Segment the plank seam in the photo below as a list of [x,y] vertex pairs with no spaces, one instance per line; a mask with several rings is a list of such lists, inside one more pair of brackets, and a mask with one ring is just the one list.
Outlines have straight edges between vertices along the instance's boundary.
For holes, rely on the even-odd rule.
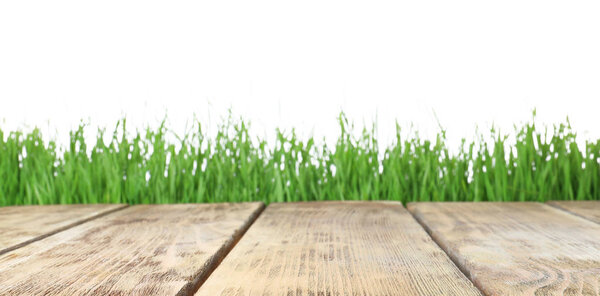
[[237,244],[262,213],[266,207],[264,203],[261,203],[261,206],[255,210],[244,225],[233,234],[231,239],[226,242],[222,248],[221,248],[213,255],[208,259],[202,268],[200,268],[198,273],[192,277],[192,280],[185,284],[176,295],[179,296],[193,296],[218,267],[225,258]]
[[595,224],[600,224],[596,221],[595,221],[577,213],[571,211],[565,208],[564,208],[557,204],[555,204],[550,201],[547,202],[543,205],[549,206],[553,208],[561,211],[566,213],[583,219],[587,221],[591,222]]
[[14,250],[21,248],[35,242],[46,238],[58,233],[80,225],[95,219],[100,218],[113,213],[120,210],[127,208],[129,205],[125,204],[120,207],[115,208],[87,218],[80,220],[74,222],[65,226],[58,228],[49,232],[38,236],[7,248],[0,250],[0,256]]
[[482,295],[486,295],[483,290],[476,281],[473,280],[471,275],[466,268],[467,267],[463,268],[459,262],[458,257],[449,252],[450,251],[444,248],[442,244],[438,239],[436,235],[434,235],[432,230],[425,223],[413,210],[409,210],[407,204],[407,210],[415,221],[424,229],[427,234],[433,241],[448,257],[452,262],[465,276]]

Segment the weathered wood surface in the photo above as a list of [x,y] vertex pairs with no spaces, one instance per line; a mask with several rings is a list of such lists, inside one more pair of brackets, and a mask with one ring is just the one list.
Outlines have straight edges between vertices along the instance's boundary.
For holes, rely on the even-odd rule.
[[263,203],[241,203],[237,204],[142,205],[131,207],[69,229],[0,256],[0,295],[186,295],[194,292],[199,284],[204,280],[261,211]]
[[600,223],[600,201],[549,201],[548,204],[557,208],[567,211],[584,218],[597,223]]
[[399,203],[391,202],[315,202],[301,203],[272,204],[268,207],[216,270],[200,288],[196,295],[208,296],[223,295],[362,295],[481,295],[478,291]]
[[0,254],[2,254],[71,227],[127,206],[125,205],[117,205],[96,204],[92,205],[58,205],[36,206],[18,206],[0,207]]
[[413,203],[408,205],[409,209],[426,228],[438,243],[481,290],[488,295],[598,295],[600,291],[600,225],[543,204],[519,202],[521,203]]

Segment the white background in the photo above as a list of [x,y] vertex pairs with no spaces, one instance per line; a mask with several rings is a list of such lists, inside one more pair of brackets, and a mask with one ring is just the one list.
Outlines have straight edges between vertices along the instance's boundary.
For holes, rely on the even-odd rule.
[[205,123],[216,124],[232,108],[234,113],[252,121],[253,131],[258,135],[270,137],[276,127],[295,128],[302,134],[335,139],[338,133],[336,117],[342,109],[359,125],[378,119],[381,141],[391,141],[395,119],[407,129],[411,122],[424,135],[432,135],[438,128],[435,113],[454,144],[462,137],[472,137],[477,126],[486,130],[494,121],[504,132],[512,131],[512,125],[530,119],[532,108],[537,107],[539,121],[547,123],[563,122],[568,115],[582,138],[600,138],[597,103],[600,96],[600,1],[509,0],[501,1],[350,1],[346,0],[292,1],[147,1],[108,0],[102,1],[0,1],[0,127],[5,130],[38,126],[63,136],[83,119],[95,125],[112,127],[116,120],[126,115],[131,126],[155,125],[168,113],[170,126],[179,131],[196,115]]

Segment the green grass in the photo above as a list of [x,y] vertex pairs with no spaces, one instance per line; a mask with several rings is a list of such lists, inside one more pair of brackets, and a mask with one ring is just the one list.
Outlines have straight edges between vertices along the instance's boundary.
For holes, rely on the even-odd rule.
[[334,200],[465,201],[543,201],[552,199],[571,200],[596,200],[600,198],[600,141],[586,142],[585,147],[579,147],[574,133],[568,123],[557,125],[549,132],[530,123],[515,128],[512,134],[504,135],[492,130],[473,142],[463,141],[461,146],[449,150],[443,129],[434,140],[420,139],[416,133],[405,139],[397,126],[397,138],[393,144],[381,152],[373,130],[364,130],[361,137],[355,138],[348,121],[342,114],[339,119],[340,134],[335,147],[317,144],[313,138],[299,139],[294,132],[277,132],[277,141],[271,144],[259,139],[251,140],[247,122],[230,120],[221,126],[216,136],[206,137],[199,125],[174,143],[167,141],[169,131],[165,125],[140,132],[127,131],[125,119],[119,122],[109,143],[102,142],[104,132],[100,130],[96,143],[85,143],[84,124],[70,134],[69,147],[60,147],[53,141],[45,142],[38,129],[29,133],[0,131],[0,205],[87,203],[174,203],[262,201],[266,202]]

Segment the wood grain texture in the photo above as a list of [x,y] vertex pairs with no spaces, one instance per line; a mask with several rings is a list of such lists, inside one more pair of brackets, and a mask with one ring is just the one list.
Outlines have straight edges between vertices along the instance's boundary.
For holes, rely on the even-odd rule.
[[549,201],[548,204],[555,207],[569,212],[589,220],[600,224],[600,201]]
[[543,204],[535,203],[481,203],[411,203],[407,207],[428,231],[434,239],[484,293],[488,295],[600,295],[600,225]]
[[324,295],[481,295],[478,291],[399,203],[391,202],[311,202],[299,203],[271,204],[248,231],[236,246],[195,295],[207,296],[224,295]]
[[126,205],[95,204],[91,205],[57,205],[35,206],[18,206],[0,207],[0,254],[2,254],[53,234],[90,220],[119,209],[126,207]]
[[75,227],[0,256],[0,295],[188,295],[194,292],[199,284],[205,279],[265,206],[261,203],[240,203],[236,204],[210,204],[148,205],[133,206],[106,216]]

